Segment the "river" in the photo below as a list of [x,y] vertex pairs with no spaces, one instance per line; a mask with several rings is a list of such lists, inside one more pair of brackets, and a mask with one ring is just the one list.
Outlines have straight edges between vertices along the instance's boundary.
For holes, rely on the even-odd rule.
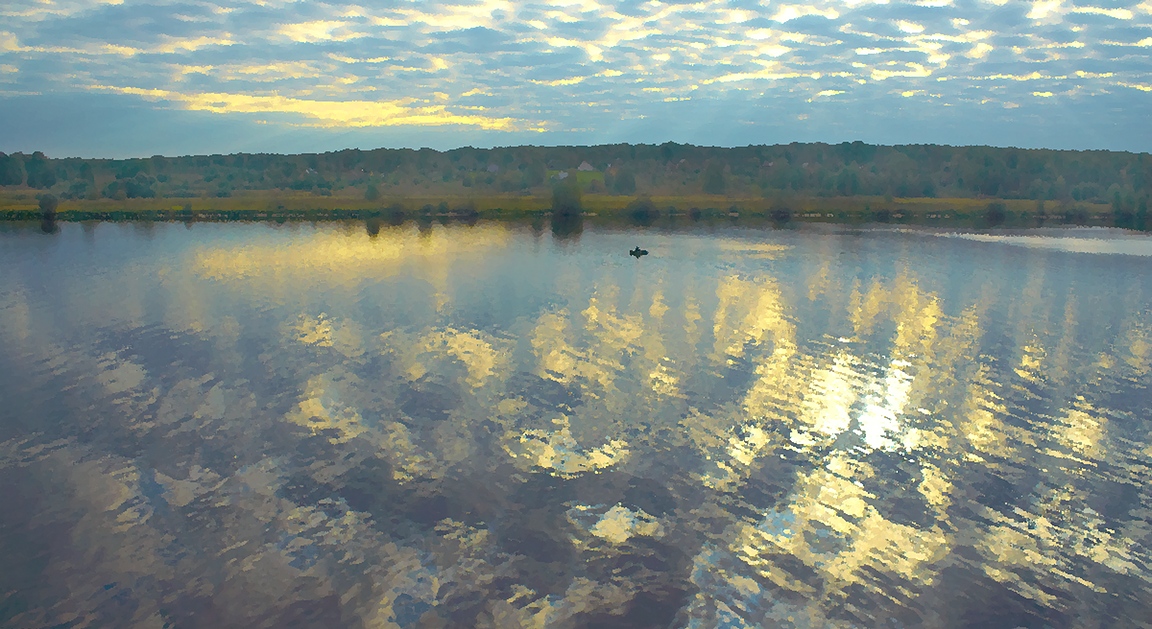
[[1057,228],[1020,232],[807,225],[792,229],[709,227],[622,229],[479,222],[465,224],[64,224],[56,234],[7,224],[0,240],[0,625],[18,627],[999,627],[1148,626],[1152,615],[1152,237],[1109,229]]

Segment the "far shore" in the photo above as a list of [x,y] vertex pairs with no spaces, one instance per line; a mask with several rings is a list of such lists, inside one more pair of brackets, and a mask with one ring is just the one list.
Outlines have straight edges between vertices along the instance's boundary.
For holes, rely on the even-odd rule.
[[[1143,216],[1117,215],[1108,204],[1045,202],[1016,199],[968,198],[813,197],[745,198],[712,195],[639,197],[588,193],[582,197],[579,215],[597,222],[621,220],[643,224],[658,219],[757,219],[778,222],[860,222],[1000,225],[1021,227],[1044,224],[1081,224],[1146,229]],[[261,193],[218,198],[197,198],[61,200],[56,210],[54,221],[273,221],[373,219],[392,221],[431,219],[448,220],[509,219],[542,217],[552,215],[552,197],[535,195],[500,195],[457,197],[403,197],[370,201],[351,197]],[[43,216],[33,190],[0,193],[0,221],[42,220]]]

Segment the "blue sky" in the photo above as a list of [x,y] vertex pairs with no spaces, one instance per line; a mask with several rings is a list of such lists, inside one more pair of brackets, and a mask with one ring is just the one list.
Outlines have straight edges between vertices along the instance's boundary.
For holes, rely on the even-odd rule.
[[975,144],[1005,146],[1152,151],[1152,1],[1062,0],[771,1],[711,0],[696,2],[566,0],[516,3],[498,0],[448,2],[239,0],[5,0],[0,6],[0,151],[45,150],[51,156],[115,157],[247,151],[306,152],[355,147],[434,147],[672,141],[725,146],[798,141]]

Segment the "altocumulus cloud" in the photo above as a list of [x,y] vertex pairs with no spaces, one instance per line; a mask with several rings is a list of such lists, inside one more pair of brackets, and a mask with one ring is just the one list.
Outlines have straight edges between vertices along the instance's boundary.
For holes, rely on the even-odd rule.
[[[196,124],[212,126],[214,120],[273,127],[283,134],[325,131],[352,145],[384,141],[450,146],[462,143],[649,141],[675,140],[719,144],[799,140],[982,143],[1148,150],[1152,144],[1152,1],[1048,0],[784,1],[706,0],[698,2],[563,0],[530,3],[495,0],[448,2],[297,2],[285,0],[6,0],[0,9],[0,113],[88,94],[117,96],[135,111],[168,112],[175,122],[190,111],[204,114]],[[52,133],[52,117],[39,115],[7,141],[18,145]],[[137,151],[112,143],[105,152]],[[157,153],[180,148],[157,145]]]

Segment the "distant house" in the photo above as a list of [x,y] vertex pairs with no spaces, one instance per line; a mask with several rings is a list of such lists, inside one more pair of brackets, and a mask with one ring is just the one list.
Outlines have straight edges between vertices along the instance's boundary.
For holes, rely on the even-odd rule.
[[495,173],[499,171],[500,167],[498,165],[494,164],[489,164],[487,168],[487,171],[491,173]]
[[557,179],[562,180],[568,177],[569,173],[565,171],[562,171],[557,174]]
[[586,172],[595,170],[593,166],[586,161],[584,161],[578,166],[577,170]]

